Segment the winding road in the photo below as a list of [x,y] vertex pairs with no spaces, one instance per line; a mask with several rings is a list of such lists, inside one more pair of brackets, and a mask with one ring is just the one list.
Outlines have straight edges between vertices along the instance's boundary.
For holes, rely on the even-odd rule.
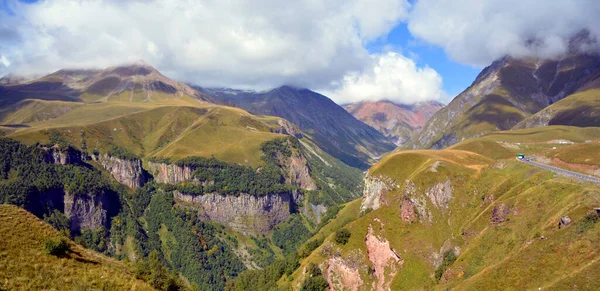
[[528,157],[524,159],[520,159],[521,162],[534,166],[544,169],[552,171],[557,174],[569,177],[578,179],[583,181],[592,182],[600,184],[600,178],[571,171],[556,167],[536,162],[530,160],[534,157]]

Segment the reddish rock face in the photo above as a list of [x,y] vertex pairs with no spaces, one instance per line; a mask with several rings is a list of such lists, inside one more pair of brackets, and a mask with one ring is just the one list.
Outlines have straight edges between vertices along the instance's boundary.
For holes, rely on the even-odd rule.
[[376,290],[380,291],[389,290],[392,280],[404,262],[400,257],[390,246],[388,241],[374,235],[372,227],[369,225],[369,231],[365,239],[366,246],[369,260],[373,265],[376,281],[373,283],[372,290]]
[[405,198],[402,203],[401,208],[401,219],[404,221],[411,223],[415,221],[418,217],[415,211],[414,203],[410,200],[411,199]]
[[364,285],[359,273],[359,270],[349,264],[339,257],[330,258],[327,262],[327,268],[325,273],[327,280],[329,283],[330,290],[346,290],[357,291]]
[[398,145],[404,144],[414,132],[418,132],[431,117],[435,113],[444,106],[440,103],[433,101],[424,102],[413,105],[399,105],[389,101],[364,101],[364,102],[349,104],[343,107],[356,118],[371,126],[379,131]]

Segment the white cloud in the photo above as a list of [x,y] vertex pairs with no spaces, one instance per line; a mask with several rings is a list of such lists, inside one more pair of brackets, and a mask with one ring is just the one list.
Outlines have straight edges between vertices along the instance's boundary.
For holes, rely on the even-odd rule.
[[[160,0],[134,1],[92,0],[86,1],[48,0],[26,5],[14,0],[8,3],[15,16],[0,11],[0,49],[11,61],[17,73],[44,73],[63,68],[107,67],[142,59],[158,68],[166,75],[181,80],[208,86],[228,86],[259,89],[286,84],[322,88],[343,77],[349,71],[360,71],[372,61],[365,47],[367,43],[385,35],[400,21],[406,19],[409,6],[407,0],[309,0],[289,1],[267,0],[196,1],[188,0],[176,1]],[[15,32],[10,39],[2,35],[2,27]]]
[[395,52],[388,52],[384,54],[372,56],[372,62],[370,67],[360,72],[354,72],[348,73],[338,85],[338,89],[320,91],[325,95],[330,97],[338,103],[349,103],[367,100],[373,101],[382,100],[388,100],[402,104],[412,104],[420,101],[433,100],[440,100],[446,98],[446,95],[442,88],[442,77],[434,70],[426,66],[422,68],[417,67],[413,60]]
[[1,63],[4,67],[8,67],[12,64],[11,63],[5,56],[0,56],[0,65]]
[[567,51],[570,37],[585,29],[598,39],[600,34],[600,0],[554,0],[550,1],[530,0],[420,0],[414,6],[409,15],[409,30],[415,36],[433,44],[441,46],[451,58],[463,63],[478,66],[485,66],[497,59],[506,55],[511,55],[517,57],[534,56],[546,58],[555,57]]

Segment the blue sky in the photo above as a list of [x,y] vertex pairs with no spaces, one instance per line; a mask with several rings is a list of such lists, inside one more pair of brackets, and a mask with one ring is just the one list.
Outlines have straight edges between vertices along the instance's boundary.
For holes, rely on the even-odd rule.
[[431,67],[441,75],[443,79],[443,89],[448,93],[449,97],[454,97],[468,87],[473,81],[481,69],[470,65],[463,65],[450,59],[441,47],[425,43],[415,38],[411,35],[405,22],[401,22],[385,37],[380,38],[366,46],[370,53],[380,53],[387,50],[393,50],[398,51],[412,58],[420,67],[427,66]]
[[[262,90],[284,85],[306,87],[321,93],[341,104],[369,100],[389,100],[407,105],[432,99],[446,102],[469,86],[482,68],[507,55],[515,57],[555,57],[565,53],[570,37],[586,28],[600,40],[600,1],[586,0],[553,0],[553,4],[540,9],[538,0],[304,0],[287,1],[267,0],[256,1],[240,0],[216,1],[152,0],[139,1],[0,0],[0,74],[40,75],[66,68],[104,68],[144,60],[170,78],[202,86]],[[534,37],[536,46],[529,42]]]

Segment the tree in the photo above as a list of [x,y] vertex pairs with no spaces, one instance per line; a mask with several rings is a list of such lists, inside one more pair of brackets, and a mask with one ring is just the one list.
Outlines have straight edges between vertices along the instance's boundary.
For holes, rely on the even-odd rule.
[[322,276],[318,276],[314,277],[310,277],[305,280],[302,285],[301,290],[306,291],[321,291],[328,290],[329,286],[329,285],[326,279]]
[[343,228],[336,231],[334,239],[336,243],[344,245],[348,242],[351,235],[350,231],[344,228]]

